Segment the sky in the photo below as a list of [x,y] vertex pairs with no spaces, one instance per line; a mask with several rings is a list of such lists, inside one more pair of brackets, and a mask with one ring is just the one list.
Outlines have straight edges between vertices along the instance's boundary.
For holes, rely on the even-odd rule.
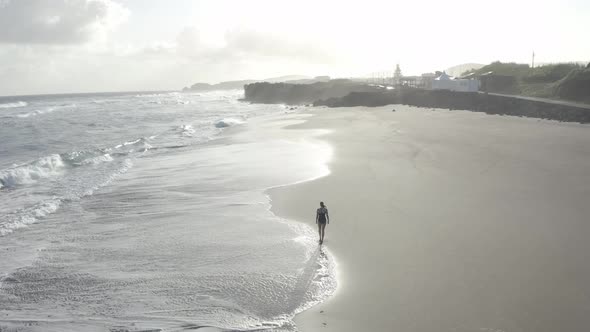
[[362,1],[300,0],[296,1],[268,0],[231,1],[219,0],[0,0],[0,95],[149,90],[177,90],[197,82],[215,83],[228,80],[257,79],[287,75],[350,77],[366,76],[378,71],[393,71],[398,62],[404,74],[413,75],[440,70],[463,63],[489,63],[493,61],[530,63],[532,52],[536,54],[535,62],[590,61],[590,0],[496,0],[492,1],[466,0]]

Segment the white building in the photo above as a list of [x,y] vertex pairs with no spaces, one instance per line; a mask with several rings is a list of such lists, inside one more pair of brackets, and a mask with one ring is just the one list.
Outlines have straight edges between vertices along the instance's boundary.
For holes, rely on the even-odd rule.
[[466,92],[478,92],[480,84],[479,80],[473,79],[458,79],[454,78],[443,72],[440,76],[435,78],[432,82],[432,90],[446,90]]

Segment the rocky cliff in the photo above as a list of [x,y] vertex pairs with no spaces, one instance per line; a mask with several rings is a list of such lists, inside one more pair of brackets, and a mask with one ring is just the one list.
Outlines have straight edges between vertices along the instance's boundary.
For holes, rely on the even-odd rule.
[[508,96],[479,93],[458,92],[443,90],[429,90],[409,88],[394,90],[384,90],[379,88],[345,80],[341,81],[333,80],[329,82],[304,85],[280,83],[253,83],[245,86],[245,100],[258,103],[313,104],[317,106],[340,107],[366,106],[373,107],[394,104],[402,104],[421,107],[434,108],[443,108],[453,110],[464,110],[504,115],[521,116],[571,122],[590,123],[590,106],[578,106],[565,103],[540,101]]
[[244,87],[245,95],[245,100],[257,103],[281,103],[294,105],[301,104],[309,104],[319,100],[341,97],[345,96],[352,92],[369,92],[378,91],[377,88],[347,80],[333,80],[326,82],[318,82],[311,84],[270,83],[263,82],[248,84]]

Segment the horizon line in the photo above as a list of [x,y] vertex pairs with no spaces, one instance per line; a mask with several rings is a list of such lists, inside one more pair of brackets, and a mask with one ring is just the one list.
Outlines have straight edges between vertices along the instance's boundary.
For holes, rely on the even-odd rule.
[[68,92],[50,93],[46,93],[10,95],[0,95],[0,98],[7,98],[28,97],[32,97],[55,96],[78,95],[103,94],[120,94],[143,93],[147,92],[152,93],[177,92],[181,92],[181,90],[125,90],[121,91],[105,91],[83,92]]

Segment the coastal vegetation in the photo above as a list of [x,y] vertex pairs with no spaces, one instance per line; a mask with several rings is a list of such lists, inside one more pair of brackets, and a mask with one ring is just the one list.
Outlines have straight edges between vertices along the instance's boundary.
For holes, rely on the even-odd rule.
[[462,76],[467,76],[482,77],[489,75],[503,79],[503,84],[491,84],[487,90],[489,92],[515,94],[532,97],[536,97],[571,100],[575,101],[590,102],[590,69],[579,63],[566,63],[548,64],[532,67],[527,64],[511,63],[504,63],[497,61],[477,69],[464,72]]
[[590,64],[585,68],[575,69],[569,72],[567,76],[558,81],[554,85],[554,92],[557,97],[564,99],[578,100],[590,103]]

